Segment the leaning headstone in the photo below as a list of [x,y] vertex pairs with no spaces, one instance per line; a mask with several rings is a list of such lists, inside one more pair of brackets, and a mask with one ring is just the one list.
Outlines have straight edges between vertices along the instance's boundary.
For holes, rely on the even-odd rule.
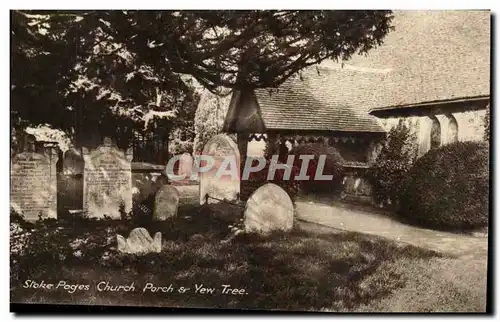
[[132,208],[132,179],[131,172],[132,150],[130,149],[125,153],[113,145],[110,138],[105,138],[103,144],[90,152],[83,147],[83,155],[85,163],[84,170],[83,207],[89,217],[103,217],[106,215],[114,219],[120,218],[120,208],[128,214]]
[[244,226],[246,232],[255,232],[264,234],[279,230],[286,231],[291,230],[293,226],[293,221],[294,211],[293,204],[289,196],[283,189],[276,185],[271,183],[267,183],[256,190],[248,200],[246,206],[244,214]]
[[57,218],[57,181],[56,164],[58,160],[58,154],[56,149],[49,149],[43,154],[35,152],[35,138],[30,136],[24,148],[23,152],[13,155],[11,162],[11,207],[28,221],[37,221],[40,215],[43,218]]
[[153,220],[162,221],[176,216],[178,208],[179,202],[179,194],[178,190],[174,187],[170,185],[165,185],[160,188],[156,194],[155,199],[154,212],[153,216]]
[[217,203],[221,200],[225,200],[229,201],[238,199],[240,191],[240,182],[239,178],[240,170],[240,154],[236,143],[228,136],[224,134],[219,134],[210,139],[204,147],[202,153],[201,168],[205,167],[203,158],[210,157],[214,165],[207,171],[200,171],[199,176],[200,204],[211,203]]
[[122,235],[117,235],[117,249],[119,252],[133,254],[145,254],[153,252],[161,252],[161,245],[162,237],[161,232],[157,232],[154,236],[154,240],[150,235],[148,231],[144,228],[140,227],[141,228],[136,228],[131,231],[128,238],[124,238]]
[[190,153],[185,153],[180,157],[179,164],[178,174],[188,178],[191,176],[193,165],[193,158]]

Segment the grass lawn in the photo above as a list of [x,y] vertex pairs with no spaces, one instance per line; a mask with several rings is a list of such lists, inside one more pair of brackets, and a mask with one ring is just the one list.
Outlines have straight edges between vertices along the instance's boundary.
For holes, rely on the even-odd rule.
[[383,312],[389,310],[401,312],[486,312],[486,292],[487,288],[486,277],[486,268],[487,264],[485,259],[467,259],[435,258],[430,260],[419,260],[415,261],[403,260],[398,263],[395,269],[400,272],[406,281],[405,285],[389,296],[361,306],[355,310],[363,312]]
[[[127,223],[98,222],[84,225],[69,225],[57,230],[59,237],[52,237],[52,243],[45,243],[42,237],[37,237],[36,245],[40,248],[34,259],[28,256],[20,257],[11,270],[11,303],[54,303],[96,305],[140,305],[179,307],[261,309],[278,310],[369,311],[484,311],[486,294],[486,262],[479,258],[462,261],[410,246],[398,244],[382,238],[356,233],[341,232],[301,222],[292,233],[277,233],[266,238],[254,235],[239,236],[227,243],[221,242],[226,234],[224,223],[218,223],[194,209],[180,209],[180,213],[192,213],[190,220],[179,219],[161,224],[142,224],[152,233],[163,231],[163,248],[161,253],[142,256],[121,255],[113,249],[116,233],[124,233],[126,237],[130,228]],[[57,284],[63,280],[68,284],[90,285],[88,290],[76,290],[73,294],[62,288],[48,290],[21,287],[28,280]],[[66,244],[77,238],[87,240],[80,248],[80,255],[75,257],[74,248],[64,256],[47,258],[55,252],[66,254]],[[115,285],[134,285],[135,291],[99,291],[96,286],[102,281]],[[165,292],[142,291],[147,284],[164,287]],[[50,248],[53,243],[62,245],[59,250]],[[190,288],[185,293],[178,293],[180,287]],[[49,245],[47,252],[43,253],[43,245]],[[195,292],[203,284],[204,292]],[[222,294],[230,288],[237,290]]]

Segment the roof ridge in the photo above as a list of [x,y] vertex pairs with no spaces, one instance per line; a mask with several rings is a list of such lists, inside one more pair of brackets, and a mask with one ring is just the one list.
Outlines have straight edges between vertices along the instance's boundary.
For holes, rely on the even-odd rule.
[[335,63],[337,64],[333,64],[330,66],[323,66],[318,69],[323,70],[329,71],[336,70],[349,70],[362,72],[386,74],[394,71],[397,70],[391,67],[387,68],[378,68],[366,67],[352,64],[342,63]]

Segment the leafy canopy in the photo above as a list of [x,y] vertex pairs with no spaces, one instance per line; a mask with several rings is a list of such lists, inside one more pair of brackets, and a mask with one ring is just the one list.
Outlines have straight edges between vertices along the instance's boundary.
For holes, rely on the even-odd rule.
[[392,11],[232,11],[117,11],[12,11],[12,56],[11,60],[12,80],[11,90],[13,117],[16,124],[33,124],[48,123],[65,130],[75,129],[75,122],[83,122],[83,125],[100,124],[99,132],[109,130],[110,119],[120,123],[145,125],[152,118],[176,119],[179,111],[197,102],[195,83],[218,95],[220,88],[235,89],[278,86],[301,69],[328,59],[346,60],[355,53],[366,53],[381,42],[391,27]]

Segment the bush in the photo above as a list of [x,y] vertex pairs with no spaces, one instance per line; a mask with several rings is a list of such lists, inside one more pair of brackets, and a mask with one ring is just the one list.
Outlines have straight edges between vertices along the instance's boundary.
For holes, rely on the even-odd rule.
[[152,236],[157,232],[162,232],[163,241],[187,242],[194,234],[202,235],[206,238],[215,238],[219,240],[227,236],[230,230],[227,223],[214,219],[212,209],[195,207],[183,210],[183,214],[190,214],[190,220],[179,217],[159,222],[145,221],[140,224],[133,217],[125,216],[120,219],[98,218],[90,218],[83,216],[77,216],[65,220],[53,219],[40,219],[34,222],[25,221],[23,217],[11,210],[10,231],[10,251],[11,281],[19,282],[37,275],[41,272],[45,272],[42,278],[61,278],[53,275],[58,273],[62,267],[80,267],[85,264],[90,267],[107,266],[119,267],[123,266],[122,260],[129,255],[118,252],[116,248],[116,237],[117,233],[127,238],[134,228],[143,227],[147,229]]
[[[275,148],[277,151],[272,152],[268,146],[265,154],[267,161],[266,165],[260,172],[251,173],[248,180],[243,183],[241,194],[242,200],[246,200],[256,189],[268,182],[276,184],[286,191],[294,202],[300,188],[305,193],[316,192],[332,192],[341,188],[341,179],[343,172],[343,159],[335,148],[331,147],[326,147],[321,144],[303,144],[295,147],[289,152],[283,144]],[[271,158],[273,153],[278,153],[279,157],[277,162],[286,163],[288,155],[295,155],[294,161],[289,179],[284,179],[285,170],[281,169],[276,170],[273,180],[267,180],[268,175],[271,162]],[[296,177],[299,176],[303,160],[299,159],[299,155],[314,155],[315,157],[309,161],[309,165],[306,173],[309,177],[309,180],[297,180]],[[328,181],[322,180],[315,180],[315,176],[318,165],[319,156],[326,155],[325,164],[322,173],[324,175],[333,175],[333,179]]]
[[403,188],[403,183],[406,176],[417,156],[417,152],[416,137],[406,125],[400,120],[399,124],[394,128],[390,130],[378,157],[367,173],[368,180],[373,188],[373,197],[378,204],[395,204],[397,207]]
[[11,210],[10,231],[10,254],[11,276],[17,279],[26,278],[38,271],[51,266],[60,266],[62,262],[66,260],[71,253],[71,249],[68,244],[64,242],[67,238],[55,219],[44,219],[41,217],[35,222],[28,222],[20,215]]
[[[242,181],[240,196],[241,200],[247,200],[251,195],[255,191],[264,184],[269,183],[273,183],[285,190],[292,200],[295,201],[298,191],[298,183],[291,179],[293,179],[299,173],[299,169],[295,167],[295,166],[291,168],[291,174],[289,179],[285,180],[284,178],[285,170],[283,169],[277,169],[272,181],[267,179],[271,161],[271,160],[267,158],[265,167],[261,171],[255,172],[250,173],[248,180]],[[256,166],[255,162],[252,166]]]
[[458,142],[432,150],[416,161],[409,173],[404,185],[406,190],[402,193],[400,213],[403,217],[418,224],[432,228],[451,230],[458,230],[478,228],[487,225],[488,221],[489,179],[489,158],[488,147],[486,143],[470,142]]
[[[313,144],[302,144],[295,147],[290,151],[289,155],[295,155],[294,166],[298,169],[296,175],[298,175],[302,166],[303,160],[298,157],[302,155],[314,155],[313,159],[309,161],[307,172],[310,180],[302,180],[297,182],[301,190],[306,193],[315,192],[333,192],[339,190],[341,187],[341,180],[343,172],[343,159],[335,148],[331,147],[327,147],[322,144],[315,143]],[[315,177],[318,166],[319,158],[322,155],[327,155],[322,173],[324,175],[333,175],[333,179],[331,181],[319,180],[315,180]]]

